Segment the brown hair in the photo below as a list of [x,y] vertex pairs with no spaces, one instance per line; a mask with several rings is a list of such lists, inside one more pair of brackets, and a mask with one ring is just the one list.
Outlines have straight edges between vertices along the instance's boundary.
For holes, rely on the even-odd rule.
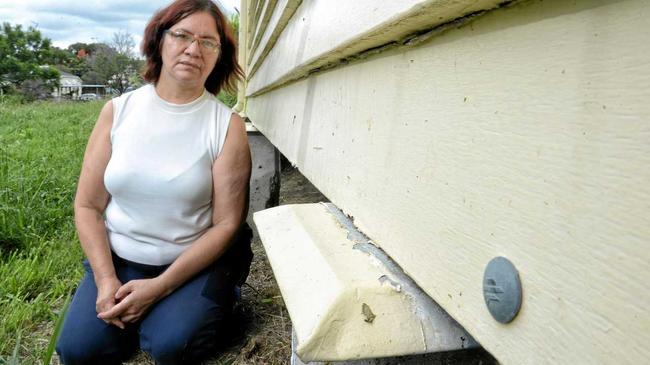
[[233,92],[236,90],[236,82],[243,77],[243,72],[237,61],[237,45],[230,26],[220,9],[210,0],[177,0],[166,7],[157,11],[146,26],[142,43],[142,52],[146,58],[146,62],[142,77],[148,82],[157,83],[160,76],[162,65],[161,51],[164,32],[178,22],[196,12],[207,12],[214,18],[221,43],[221,50],[217,63],[205,82],[205,88],[210,92],[216,95],[222,89]]

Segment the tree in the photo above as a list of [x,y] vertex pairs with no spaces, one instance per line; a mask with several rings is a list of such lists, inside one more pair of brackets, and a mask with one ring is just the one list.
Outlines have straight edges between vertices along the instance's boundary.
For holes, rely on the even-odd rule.
[[89,71],[84,58],[78,58],[75,51],[68,49],[63,49],[56,47],[51,47],[51,56],[46,62],[46,63],[54,66],[61,71],[67,72],[79,76]]
[[43,38],[38,30],[33,27],[29,27],[25,32],[20,25],[13,26],[8,23],[3,23],[0,33],[0,87],[5,91],[10,88],[19,86],[28,80],[40,80],[40,84],[44,87],[52,88],[58,85],[59,77],[59,73],[56,69],[45,66],[52,58],[52,52],[51,43],[48,38]]
[[[88,65],[89,71],[95,73],[98,77],[101,84],[106,83],[110,76],[119,71],[119,65],[116,59],[118,55],[114,49],[108,45],[101,43],[95,44],[94,51],[85,58]],[[86,80],[85,75],[82,75],[82,79]]]
[[97,43],[92,43],[88,44],[86,43],[79,42],[69,45],[67,49],[78,58],[84,58],[85,56],[93,54],[95,52]]
[[108,86],[119,93],[122,93],[131,86],[137,86],[142,82],[137,74],[137,70],[141,67],[142,61],[118,52],[113,46],[101,43],[95,43],[93,53],[86,57],[86,62],[89,70],[81,76],[84,82],[95,84],[102,84]]
[[107,84],[112,88],[117,91],[121,94],[125,92],[128,87],[132,85],[130,82],[132,78],[136,73],[132,66],[128,64],[123,70],[111,75],[107,81]]
[[19,89],[25,100],[30,102],[36,100],[46,99],[51,95],[52,91],[52,85],[46,82],[41,79],[30,79],[22,82]]
[[113,34],[113,40],[111,44],[118,54],[123,55],[130,58],[133,56],[133,50],[135,43],[133,37],[129,32],[125,31],[119,31]]

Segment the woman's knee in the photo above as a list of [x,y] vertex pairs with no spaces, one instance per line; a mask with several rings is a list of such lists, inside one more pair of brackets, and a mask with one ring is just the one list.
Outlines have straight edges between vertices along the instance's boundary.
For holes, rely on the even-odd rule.
[[57,343],[56,350],[62,363],[65,365],[88,364],[99,365],[120,364],[130,356],[134,351],[133,345],[127,343],[111,344],[106,342],[98,341],[94,341],[88,336],[61,336]]
[[56,350],[62,363],[66,365],[103,363],[101,361],[106,360],[99,353],[98,349],[93,346],[88,346],[88,344],[81,343],[70,337],[61,337],[57,343]]
[[191,338],[179,332],[174,332],[158,333],[145,345],[141,341],[144,350],[150,354],[157,364],[165,365],[180,364],[190,364],[197,363],[214,353],[217,346],[216,335],[216,331],[204,329],[198,333],[194,334]]
[[66,365],[85,364],[89,363],[91,359],[90,353],[84,349],[68,340],[68,339],[63,337],[58,340],[56,347],[56,350],[62,363]]
[[149,353],[151,357],[155,360],[156,364],[164,365],[179,364],[183,364],[188,341],[184,337],[173,333],[169,332],[159,334],[150,340],[147,347],[143,346],[143,350]]
[[57,342],[56,349],[63,364],[67,365],[82,364],[96,364],[100,365],[109,364],[119,364],[133,354],[137,347],[137,332],[132,329],[121,330],[116,327],[109,326],[102,323],[91,325],[87,323],[69,323],[71,318],[66,318],[66,322],[63,327],[61,334]]

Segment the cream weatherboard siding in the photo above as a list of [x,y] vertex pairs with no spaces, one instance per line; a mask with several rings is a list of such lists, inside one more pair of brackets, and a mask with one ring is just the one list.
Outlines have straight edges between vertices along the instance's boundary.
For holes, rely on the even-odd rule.
[[[268,55],[247,82],[245,112],[257,128],[337,206],[353,217],[356,225],[387,253],[488,351],[504,364],[640,364],[650,359],[650,154],[650,2],[642,0],[616,1],[525,1],[489,11],[472,20],[429,35],[422,28],[409,44],[385,48],[333,66],[331,55],[340,49],[340,43],[323,34],[302,40],[306,29],[318,29],[320,13],[311,13],[328,1],[303,1]],[[518,268],[523,288],[523,306],[517,318],[508,325],[496,323],[487,311],[482,294],[482,277],[486,265],[494,256],[506,256]],[[354,40],[392,22],[386,13],[371,29],[341,23],[334,29],[349,29]],[[340,20],[365,17],[380,2],[360,1],[352,5],[357,13],[340,12]],[[324,71],[314,68],[321,56],[332,66]],[[463,1],[421,2],[456,4]]]
[[[275,29],[282,29],[282,33],[273,44],[274,48],[266,53],[260,50],[267,47],[259,47],[250,66],[249,83],[246,91],[248,95],[257,93],[305,75],[314,70],[366,50],[402,39],[418,31],[432,28],[458,17],[494,7],[504,0],[418,0],[354,1],[343,0],[315,1],[293,1],[285,0],[286,6],[278,6],[274,13],[286,15],[276,25],[267,29],[270,34]],[[287,9],[291,10],[300,5],[291,19],[286,19]],[[273,19],[279,18],[275,14]]]

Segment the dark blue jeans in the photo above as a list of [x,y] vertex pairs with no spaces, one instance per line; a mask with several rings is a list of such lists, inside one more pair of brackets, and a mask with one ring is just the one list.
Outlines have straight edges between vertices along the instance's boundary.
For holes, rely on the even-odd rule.
[[[57,345],[57,352],[65,365],[81,364],[119,364],[128,359],[139,347],[150,354],[157,364],[195,364],[213,353],[221,339],[227,339],[226,324],[234,303],[235,287],[243,284],[248,273],[252,256],[250,245],[252,235],[249,227],[245,226],[235,239],[228,251],[212,265],[198,274],[172,293],[152,306],[140,321],[127,325],[124,330],[98,319],[95,307],[97,292],[91,269],[87,261],[84,262],[86,273],[75,293],[66,317]],[[118,278],[124,283],[137,279],[154,278],[169,266],[154,266],[135,263],[120,258],[113,254],[113,261]]]

